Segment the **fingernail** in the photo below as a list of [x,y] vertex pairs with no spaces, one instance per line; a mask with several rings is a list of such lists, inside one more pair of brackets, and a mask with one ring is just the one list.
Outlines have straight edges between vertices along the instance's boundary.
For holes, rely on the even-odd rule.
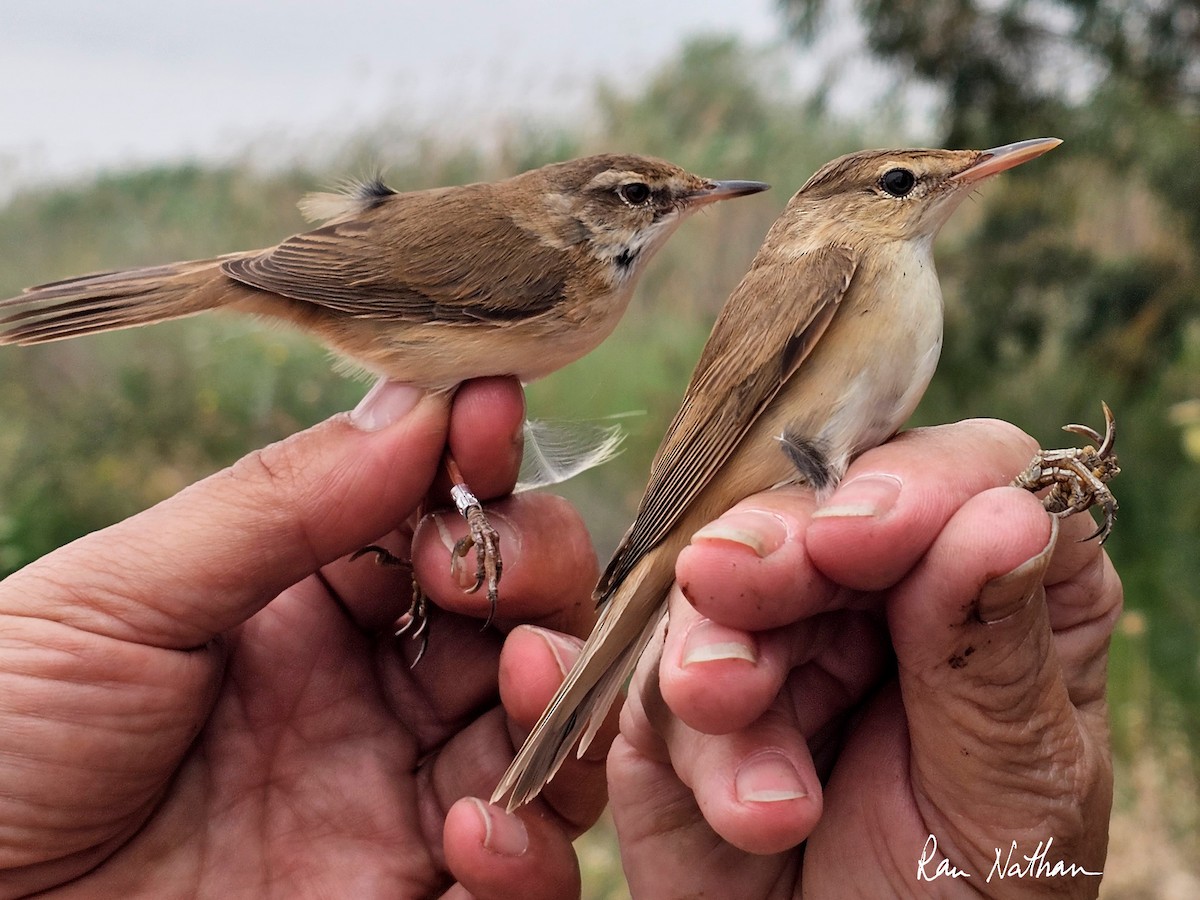
[[532,625],[527,627],[537,633],[542,639],[550,650],[562,675],[566,675],[580,654],[582,644],[568,636],[542,627]]
[[378,431],[399,420],[409,413],[417,404],[425,392],[420,389],[408,384],[380,379],[361,400],[350,414],[350,422],[362,431]]
[[784,520],[775,514],[759,510],[741,510],[728,513],[699,529],[692,535],[691,544],[700,541],[723,541],[747,547],[759,558],[764,558],[779,548],[787,538],[787,526]]
[[1038,592],[1054,550],[1059,530],[1057,517],[1051,517],[1051,532],[1046,546],[1037,554],[1019,565],[1009,572],[989,580],[980,591],[977,607],[979,619],[986,624],[995,624],[1015,614],[1028,605]]
[[739,802],[769,803],[801,799],[808,795],[797,771],[791,762],[782,752],[775,750],[765,750],[750,756],[740,765],[735,776],[735,788]]
[[698,663],[728,660],[743,660],[755,665],[758,659],[756,648],[745,641],[750,635],[721,626],[710,620],[704,619],[695,624],[686,635],[681,665],[685,667]]
[[483,848],[499,855],[509,857],[521,857],[527,852],[529,845],[529,836],[523,821],[517,816],[476,798],[467,798],[475,806],[484,828]]
[[813,512],[812,518],[839,517],[881,517],[893,508],[898,497],[903,483],[899,477],[890,474],[874,473],[855,477],[841,485],[827,502]]

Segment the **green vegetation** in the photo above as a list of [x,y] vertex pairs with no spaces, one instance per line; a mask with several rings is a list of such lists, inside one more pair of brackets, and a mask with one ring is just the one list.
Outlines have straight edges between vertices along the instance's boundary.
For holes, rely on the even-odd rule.
[[[566,488],[593,526],[602,554],[615,543],[640,492],[649,460],[717,311],[788,196],[826,159],[856,147],[915,142],[984,147],[1048,133],[1068,140],[1063,148],[987,189],[948,226],[937,249],[948,315],[945,357],[915,424],[989,415],[1013,420],[1049,447],[1070,443],[1057,429],[1067,421],[1100,425],[1102,398],[1118,413],[1123,473],[1115,485],[1122,511],[1109,550],[1126,584],[1128,613],[1113,645],[1112,678],[1116,746],[1126,761],[1172,749],[1180,734],[1200,735],[1200,413],[1175,405],[1200,398],[1200,90],[1198,33],[1135,28],[1114,6],[1080,2],[991,4],[943,0],[926,5],[859,3],[869,52],[941,90],[946,102],[942,134],[905,135],[892,125],[863,126],[836,120],[818,101],[781,89],[785,55],[759,53],[715,37],[694,41],[634,95],[598,88],[596,122],[586,134],[531,124],[515,130],[493,154],[410,135],[388,181],[400,189],[494,177],[559,158],[611,149],[659,154],[709,176],[765,179],[777,187],[768,196],[721,206],[687,224],[653,264],[618,334],[593,355],[529,389],[531,412],[542,417],[589,418],[636,410],[625,455]],[[0,354],[0,575],[75,537],[129,515],[263,444],[354,404],[364,386],[333,374],[324,352],[298,336],[218,316]],[[399,140],[365,135],[326,173],[184,166],[110,175],[88,184],[29,188],[0,209],[0,297],[29,284],[92,270],[209,255],[273,242],[303,227],[293,201],[342,174],[357,174]],[[1195,748],[1174,771],[1178,828],[1195,821]],[[822,23],[819,0],[784,3],[801,34],[815,34]],[[1046,60],[1063,61],[1030,35],[1062,47],[1089,77],[1055,80]],[[1032,17],[1051,13],[1062,30],[1052,35]]]

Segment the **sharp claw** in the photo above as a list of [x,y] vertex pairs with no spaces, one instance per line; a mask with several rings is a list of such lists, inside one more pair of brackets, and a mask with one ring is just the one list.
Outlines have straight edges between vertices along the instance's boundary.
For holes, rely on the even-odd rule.
[[418,585],[414,584],[414,598],[406,615],[406,620],[394,633],[397,638],[409,633],[410,639],[420,641],[417,653],[410,665],[410,669],[415,668],[423,657],[428,646],[428,627],[429,619],[427,605],[423,594]]
[[1116,513],[1118,508],[1115,499],[1104,503],[1104,512],[1103,525],[1104,531],[1099,541],[1099,545],[1103,545],[1110,535],[1115,524]]
[[484,554],[484,544],[477,541],[471,533],[456,542],[451,554],[451,575],[457,579],[459,561],[464,559],[473,547],[478,547],[477,554],[476,580],[473,586],[464,589],[465,593],[475,593],[482,586],[485,576],[482,558]]
[[1098,449],[1098,453],[1101,458],[1107,458],[1111,453],[1115,445],[1116,431],[1116,424],[1115,417],[1107,403],[1102,400],[1102,406],[1105,418],[1106,426],[1103,441],[1099,443]]
[[471,593],[478,591],[486,582],[489,612],[483,626],[484,630],[493,622],[498,603],[498,586],[503,566],[499,546],[499,536],[483,514],[482,508],[476,505],[467,510],[464,514],[467,519],[470,530],[469,534],[456,544],[455,553],[462,556],[473,546],[476,552],[476,583],[466,592]]
[[[413,660],[409,666],[410,670],[415,669],[425,654],[428,646],[428,638],[422,629],[420,637],[420,644],[417,652]],[[414,634],[414,639],[417,639],[418,635]]]
[[376,564],[382,566],[394,566],[411,567],[411,562],[396,555],[384,547],[377,545],[368,545],[356,551],[349,557],[349,561],[354,561],[368,554],[374,554],[376,558]]
[[1101,435],[1095,430],[1086,425],[1074,424],[1070,424],[1062,427],[1063,431],[1080,435],[1086,437],[1094,443],[1100,445],[1103,439]]
[[[410,632],[410,637],[421,642],[420,647],[410,667],[415,667],[423,656],[428,645],[428,612],[424,592],[413,576],[413,598],[406,615],[406,620],[394,632],[394,636],[398,638]],[[412,566],[410,561],[397,556],[385,548],[378,545],[368,545],[355,552],[348,558],[352,561],[369,554],[374,554],[378,566],[401,566],[411,570]]]
[[397,638],[402,636],[411,630],[410,639],[419,642],[418,650],[409,667],[411,669],[415,668],[425,654],[429,643],[428,632],[428,616],[424,611],[419,614],[410,612],[408,620],[394,633]]
[[1107,521],[1103,521],[1096,529],[1096,530],[1087,537],[1082,539],[1080,542],[1087,542],[1103,536],[1100,542],[1102,545],[1104,541],[1104,537],[1107,537],[1108,527]]
[[1042,503],[1050,513],[1061,518],[1099,506],[1104,510],[1102,520],[1093,533],[1083,540],[1088,541],[1098,538],[1102,545],[1113,530],[1118,504],[1106,484],[1121,471],[1114,451],[1116,432],[1115,418],[1107,403],[1102,403],[1106,424],[1103,436],[1088,426],[1075,424],[1064,426],[1064,430],[1087,438],[1097,446],[1059,450],[1040,450],[1028,467],[1013,480],[1014,485],[1035,492],[1050,488]]

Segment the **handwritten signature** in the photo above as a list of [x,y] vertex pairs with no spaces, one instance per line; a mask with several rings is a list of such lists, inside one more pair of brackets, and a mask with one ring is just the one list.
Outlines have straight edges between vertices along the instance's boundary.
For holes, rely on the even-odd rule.
[[[1051,837],[1044,841],[1039,841],[1033,852],[1029,854],[1021,853],[1018,842],[1014,840],[1007,849],[995,847],[995,859],[985,879],[988,884],[995,878],[999,881],[1009,878],[1015,879],[1088,876],[1098,877],[1102,875],[1102,871],[1090,871],[1079,865],[1060,859],[1049,859],[1055,838]],[[931,882],[941,878],[970,878],[973,874],[955,866],[945,857],[936,860],[938,846],[936,837],[931,833],[925,843],[917,863],[917,880]]]

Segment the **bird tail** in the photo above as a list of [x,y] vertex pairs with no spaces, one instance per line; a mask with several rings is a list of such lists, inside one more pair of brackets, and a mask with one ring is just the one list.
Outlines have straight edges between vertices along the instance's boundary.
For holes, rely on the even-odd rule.
[[219,266],[231,256],[86,275],[31,287],[18,296],[0,301],[0,344],[30,345],[184,317],[223,305],[244,294],[246,289],[222,274]]
[[581,758],[598,731],[666,611],[663,601],[674,569],[667,565],[665,581],[653,557],[644,560],[641,571],[632,572],[608,601],[579,658],[520,749],[490,799],[493,804],[505,803],[509,812],[537,796],[562,765],[578,738],[577,756]]

